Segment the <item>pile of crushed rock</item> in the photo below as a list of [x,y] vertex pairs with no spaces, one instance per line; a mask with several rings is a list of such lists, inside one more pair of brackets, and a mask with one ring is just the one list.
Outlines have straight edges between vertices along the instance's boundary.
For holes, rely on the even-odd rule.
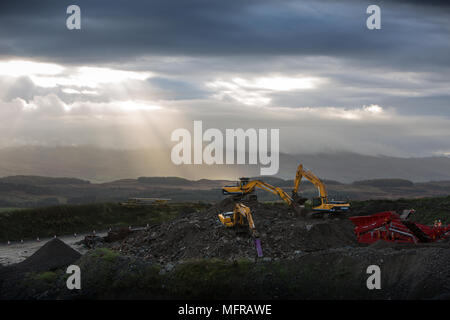
[[0,300],[6,298],[8,299],[16,295],[20,296],[21,292],[22,291],[18,285],[29,273],[38,273],[48,271],[52,271],[67,267],[77,261],[82,255],[61,240],[56,238],[49,241],[32,255],[22,262],[4,267],[0,267]]
[[41,272],[46,271],[53,270],[70,265],[81,257],[80,253],[59,239],[56,238],[49,241],[32,255],[23,261],[15,265],[12,265],[15,269],[23,271]]
[[[178,262],[191,259],[220,258],[224,259],[255,258],[257,254],[253,240],[247,227],[233,228],[227,228],[220,223],[217,216],[220,212],[232,211],[234,207],[234,202],[226,199],[206,211],[186,214],[175,220],[152,226],[147,229],[132,234],[122,241],[114,242],[108,246],[123,253],[149,259],[159,263]],[[308,252],[348,246],[358,246],[353,231],[353,224],[347,219],[309,219],[300,217],[284,204],[264,204],[253,201],[245,204],[251,208],[255,224],[258,231],[265,260],[290,259]]]
[[79,259],[82,255],[71,247],[58,238],[54,238],[46,243],[32,255],[23,261],[19,263],[0,268],[0,274],[11,274],[9,273],[19,274],[27,272],[41,272],[55,270],[69,265]]

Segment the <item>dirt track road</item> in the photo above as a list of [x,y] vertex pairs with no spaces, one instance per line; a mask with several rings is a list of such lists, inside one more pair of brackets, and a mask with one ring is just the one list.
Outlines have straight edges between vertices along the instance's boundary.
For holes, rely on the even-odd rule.
[[[23,243],[18,242],[14,242],[9,245],[5,244],[4,243],[0,244],[0,265],[7,265],[14,264],[24,260],[35,252],[52,238],[45,238],[40,240],[39,242],[35,240],[26,241]],[[76,237],[72,235],[57,237],[73,248],[83,254],[87,251],[83,246],[75,244],[83,239],[85,235],[88,235],[88,233],[84,234],[81,234]],[[101,232],[96,234],[99,236],[106,236],[107,232]]]

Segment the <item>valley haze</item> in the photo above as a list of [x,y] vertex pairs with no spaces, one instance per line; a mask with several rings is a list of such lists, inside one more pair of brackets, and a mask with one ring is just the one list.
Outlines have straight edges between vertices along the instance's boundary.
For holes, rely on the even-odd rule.
[[[193,180],[206,179],[219,179],[236,180],[242,176],[260,176],[260,169],[258,165],[173,165],[170,158],[170,149],[141,149],[123,150],[92,147],[78,147],[64,146],[58,147],[24,146],[0,149],[0,176],[27,175],[33,175],[55,177],[74,177],[99,183],[122,179],[135,178],[146,176],[175,176]],[[391,178],[407,179],[416,182],[450,180],[450,157],[439,156],[431,157],[413,157],[407,158],[387,156],[372,156],[349,152],[328,152],[309,154],[289,154],[280,152],[280,171],[275,177],[286,179],[293,179],[299,162],[323,179],[334,180],[344,183],[350,183],[357,180]]]
[[[0,207],[22,208],[39,207],[66,204],[79,204],[113,202],[120,202],[132,197],[157,197],[168,198],[174,201],[219,201],[223,199],[221,187],[235,183],[242,176],[257,178],[290,192],[297,167],[300,163],[320,177],[326,185],[331,198],[351,200],[413,198],[445,196],[450,195],[450,157],[404,158],[381,156],[370,156],[347,152],[340,152],[294,155],[280,153],[280,173],[276,176],[260,176],[259,167],[254,165],[173,165],[166,150],[156,149],[126,150],[103,149],[92,147],[52,147],[28,146],[1,149],[0,157]],[[303,181],[299,190],[307,197],[317,196],[317,190],[307,181]],[[258,191],[258,197],[263,201],[279,200],[267,192]]]

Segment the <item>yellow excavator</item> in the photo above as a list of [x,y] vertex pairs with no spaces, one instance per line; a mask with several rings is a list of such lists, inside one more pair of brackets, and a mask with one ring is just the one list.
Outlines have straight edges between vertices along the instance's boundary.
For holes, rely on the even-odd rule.
[[241,203],[236,203],[233,212],[228,212],[222,213],[218,215],[220,222],[227,227],[231,227],[242,226],[245,224],[245,220],[247,220],[249,229],[254,241],[255,246],[258,258],[263,256],[260,239],[254,223],[250,208],[245,205]]
[[240,200],[248,196],[249,200],[256,200],[257,198],[255,193],[255,189],[259,188],[277,195],[290,206],[295,205],[295,203],[290,195],[282,189],[278,187],[275,187],[269,184],[259,180],[251,180],[248,178],[240,178],[237,184],[232,186],[224,186],[222,189],[222,193],[225,195],[232,195],[237,199],[235,200]]
[[298,191],[300,183],[303,177],[309,181],[318,188],[319,193],[319,197],[313,199],[312,204],[314,212],[327,212],[331,213],[338,212],[347,212],[350,208],[350,204],[346,201],[340,201],[328,200],[327,196],[327,192],[324,183],[314,174],[311,171],[304,169],[302,164],[300,164],[297,169],[296,176],[294,182],[294,188],[292,191],[292,198],[294,202],[300,203],[304,203],[306,199],[302,198],[298,195]]
[[251,234],[254,238],[258,238],[258,234],[256,230],[250,208],[245,205],[241,203],[236,203],[235,207],[233,211],[229,212],[222,213],[218,215],[220,222],[227,227],[243,226],[245,223],[247,219],[249,228]]

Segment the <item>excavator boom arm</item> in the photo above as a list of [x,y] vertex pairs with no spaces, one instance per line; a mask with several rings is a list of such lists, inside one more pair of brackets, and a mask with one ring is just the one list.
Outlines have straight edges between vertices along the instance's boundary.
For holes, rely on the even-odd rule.
[[251,193],[256,189],[254,188],[259,188],[272,193],[278,196],[289,205],[292,205],[293,203],[291,196],[282,189],[278,187],[275,187],[269,184],[259,180],[254,180],[244,183],[246,184],[241,184],[237,186],[226,186],[222,188],[223,194],[232,194],[243,195]]
[[285,191],[278,187],[275,187],[269,184],[259,180],[255,180],[250,182],[248,185],[251,184],[254,185],[251,187],[253,192],[255,187],[265,190],[279,196],[279,197],[289,205],[293,204],[292,203],[292,199],[289,194],[288,195]]
[[242,216],[246,218],[249,224],[249,228],[254,231],[255,227],[253,219],[250,208],[241,203],[237,203],[235,207],[234,213],[236,214],[240,214]]
[[296,195],[298,191],[298,190],[302,177],[304,177],[318,188],[319,194],[321,198],[327,198],[327,192],[324,183],[315,175],[310,171],[304,169],[302,164],[300,164],[297,169],[296,176],[294,183],[294,187],[293,191]]

